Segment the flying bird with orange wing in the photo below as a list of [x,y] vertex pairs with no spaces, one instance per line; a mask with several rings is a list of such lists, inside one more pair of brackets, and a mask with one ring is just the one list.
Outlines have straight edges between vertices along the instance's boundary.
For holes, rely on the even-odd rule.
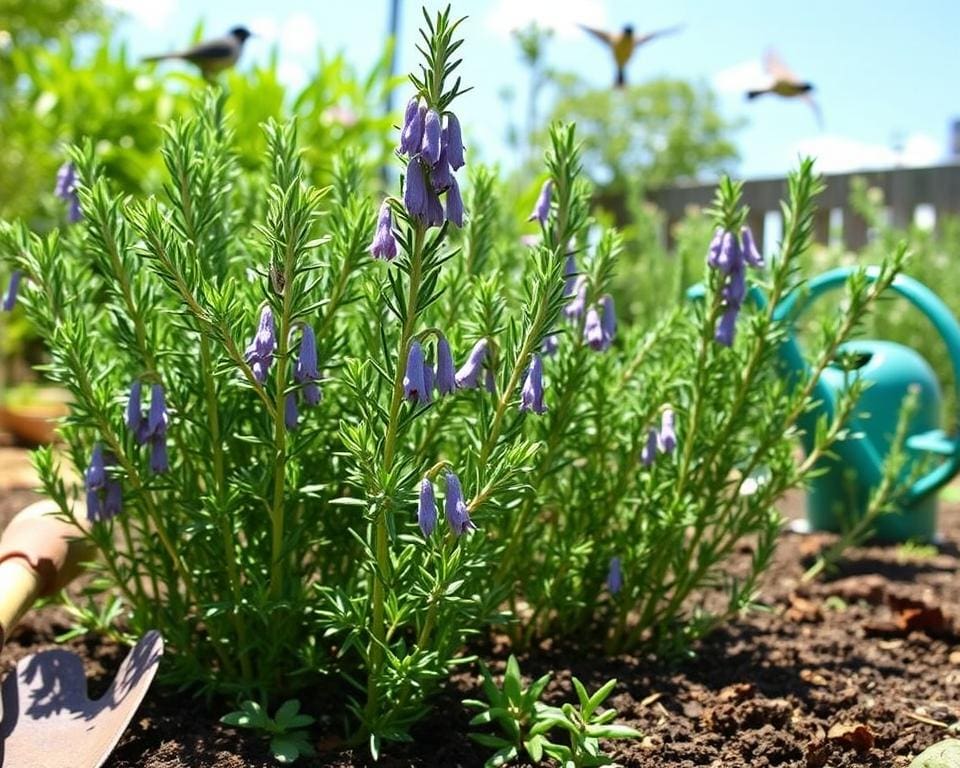
[[790,70],[779,56],[775,50],[769,48],[764,55],[764,68],[769,78],[769,82],[763,87],[747,91],[747,97],[750,101],[766,94],[771,94],[786,98],[799,98],[806,102],[813,111],[819,126],[823,127],[822,115],[819,106],[810,93],[814,90],[813,84],[798,77]]
[[625,25],[620,33],[613,33],[580,24],[581,28],[608,46],[613,56],[616,67],[615,87],[624,87],[626,83],[626,66],[637,48],[657,38],[675,33],[684,28],[682,24],[636,36],[632,25]]

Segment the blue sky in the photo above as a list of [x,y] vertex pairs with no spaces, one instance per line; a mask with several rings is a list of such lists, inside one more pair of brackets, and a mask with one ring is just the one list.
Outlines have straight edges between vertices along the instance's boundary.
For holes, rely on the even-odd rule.
[[[601,87],[612,80],[611,64],[600,44],[577,29],[576,22],[614,29],[631,22],[638,31],[685,23],[684,32],[643,47],[630,63],[629,76],[634,83],[662,74],[710,83],[718,90],[722,112],[730,118],[745,117],[749,124],[736,135],[742,159],[738,172],[747,177],[780,175],[793,165],[799,153],[815,154],[823,171],[937,163],[948,156],[950,125],[960,114],[960,47],[956,43],[960,20],[960,3],[948,0],[806,0],[794,3],[742,0],[722,4],[706,0],[673,0],[669,3],[643,3],[631,0],[452,0],[455,13],[466,15],[463,76],[475,89],[461,100],[458,108],[472,144],[486,160],[513,161],[504,141],[501,92],[506,85],[514,88],[522,105],[526,75],[508,32],[532,19],[556,29],[548,50],[548,64],[558,69],[574,71]],[[268,56],[273,44],[280,44],[284,77],[293,84],[302,83],[316,58],[317,47],[343,52],[364,72],[379,55],[386,29],[388,0],[273,0],[107,0],[130,15],[119,32],[138,56],[182,45],[199,19],[212,34],[243,22],[260,33],[249,44],[240,68]],[[805,103],[768,98],[747,104],[742,90],[762,77],[761,55],[771,45],[800,77],[814,81],[826,124],[822,131]],[[404,0],[398,61],[402,72],[415,64],[414,41],[422,3]]]

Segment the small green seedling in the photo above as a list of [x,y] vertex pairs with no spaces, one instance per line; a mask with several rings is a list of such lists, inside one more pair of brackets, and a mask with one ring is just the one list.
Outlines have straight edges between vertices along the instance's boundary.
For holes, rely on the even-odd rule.
[[270,718],[258,702],[248,701],[241,702],[241,709],[224,715],[221,719],[224,724],[259,731],[270,737],[270,748],[273,755],[278,762],[285,764],[292,763],[301,756],[310,756],[314,754],[314,750],[307,738],[307,734],[302,730],[314,722],[314,717],[300,713],[300,700],[293,699],[287,701],[278,708],[274,718]]
[[487,701],[467,700],[463,704],[483,710],[470,721],[470,726],[485,725],[495,722],[499,725],[503,736],[480,733],[471,733],[470,738],[483,745],[498,750],[485,762],[485,768],[495,768],[507,764],[519,756],[521,750],[525,750],[536,763],[542,758],[544,738],[540,735],[532,736],[530,730],[537,720],[539,699],[551,677],[550,673],[544,675],[527,688],[522,688],[522,678],[517,660],[512,654],[508,660],[501,688],[496,685],[488,667],[481,662],[480,666],[483,679],[483,688]]
[[[614,724],[617,714],[612,708],[598,714],[598,709],[616,685],[617,680],[610,680],[591,697],[578,679],[574,678],[573,683],[580,701],[579,708],[568,703],[559,708],[548,706],[539,700],[551,676],[547,673],[526,689],[522,688],[522,678],[516,658],[510,655],[501,688],[496,685],[488,668],[481,663],[484,692],[488,701],[464,700],[466,705],[483,710],[471,720],[471,725],[484,725],[496,722],[501,728],[502,736],[478,733],[469,734],[474,741],[497,750],[485,763],[485,768],[498,768],[516,759],[524,749],[533,763],[539,763],[545,755],[558,761],[565,768],[581,768],[612,765],[613,761],[602,752],[599,739],[638,738],[641,734],[630,727]],[[569,745],[551,742],[549,735],[555,728],[568,731]]]
[[538,721],[531,731],[532,737],[541,736],[546,737],[551,730],[560,729],[567,732],[568,744],[559,744],[545,739],[542,743],[544,753],[558,761],[563,768],[582,768],[613,765],[614,761],[602,752],[600,739],[629,739],[641,737],[641,733],[630,727],[614,723],[618,713],[613,709],[608,709],[601,713],[597,710],[617,684],[616,680],[610,680],[591,696],[577,678],[573,678],[573,684],[579,699],[579,708],[567,703],[559,707],[543,707],[538,714]]

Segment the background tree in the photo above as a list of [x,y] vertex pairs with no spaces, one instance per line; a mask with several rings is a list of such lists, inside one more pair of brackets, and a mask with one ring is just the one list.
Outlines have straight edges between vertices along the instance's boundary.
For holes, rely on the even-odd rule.
[[622,220],[626,211],[625,199],[637,192],[682,181],[715,177],[734,166],[740,155],[731,136],[740,125],[719,115],[714,93],[707,86],[670,78],[660,78],[621,89],[596,88],[575,75],[555,75],[558,95],[554,103],[551,119],[563,118],[577,124],[583,143],[584,166],[597,186],[597,199]]

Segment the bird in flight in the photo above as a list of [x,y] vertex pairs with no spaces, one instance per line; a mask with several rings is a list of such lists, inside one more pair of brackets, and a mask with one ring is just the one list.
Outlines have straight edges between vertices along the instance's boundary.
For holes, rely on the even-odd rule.
[[208,80],[221,71],[233,66],[237,61],[242,51],[244,43],[252,34],[245,26],[235,26],[225,36],[204,41],[184,50],[147,57],[143,61],[152,62],[164,60],[178,59],[187,61],[198,67],[204,77]]
[[607,31],[589,27],[581,24],[581,28],[608,46],[614,58],[616,69],[615,87],[624,87],[626,83],[626,66],[637,48],[659,37],[676,33],[682,29],[684,25],[679,25],[647,33],[639,36],[635,35],[633,25],[625,25],[620,33],[612,33]]
[[774,49],[768,49],[764,56],[764,68],[770,80],[764,87],[747,91],[747,98],[751,100],[767,94],[771,94],[786,98],[798,98],[804,100],[812,109],[820,127],[823,127],[822,115],[818,105],[810,93],[815,89],[812,83],[800,79],[787,67]]

